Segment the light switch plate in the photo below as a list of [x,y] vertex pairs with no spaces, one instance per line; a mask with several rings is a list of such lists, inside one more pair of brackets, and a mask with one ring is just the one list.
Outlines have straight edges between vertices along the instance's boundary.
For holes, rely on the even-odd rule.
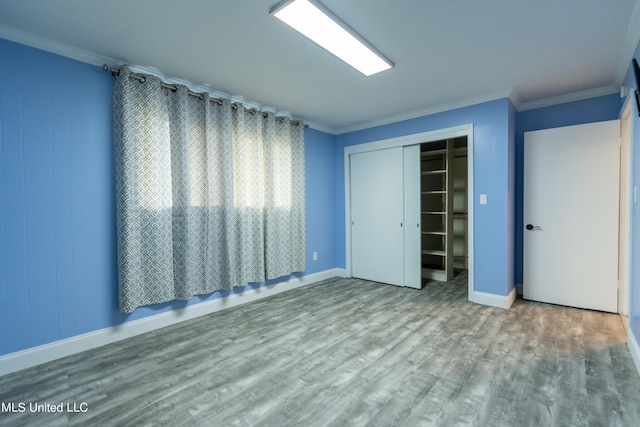
[[487,203],[487,195],[485,194],[480,194],[480,205],[486,205]]

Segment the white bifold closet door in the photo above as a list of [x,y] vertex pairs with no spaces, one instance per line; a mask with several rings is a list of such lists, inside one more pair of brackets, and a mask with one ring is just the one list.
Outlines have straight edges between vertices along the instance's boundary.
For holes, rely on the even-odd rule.
[[[352,276],[369,280],[401,286],[420,287],[419,242],[420,231],[419,214],[419,146],[383,149],[350,155],[351,211],[351,258]],[[406,189],[416,193],[407,203],[414,216],[407,215],[407,219],[410,223],[405,224],[405,193]],[[409,226],[411,231],[411,236],[405,236],[405,230]],[[411,248],[410,254],[406,254],[405,245]],[[411,181],[407,188],[406,180]],[[419,264],[412,265],[417,259]],[[404,273],[409,266],[409,273]]]

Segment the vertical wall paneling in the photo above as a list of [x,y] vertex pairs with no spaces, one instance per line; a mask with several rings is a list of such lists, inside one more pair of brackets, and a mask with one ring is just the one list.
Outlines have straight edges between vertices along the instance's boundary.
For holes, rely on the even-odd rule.
[[[29,301],[30,332],[30,341],[43,342],[55,340],[57,336],[57,295],[55,283],[56,273],[53,199],[54,195],[52,162],[51,119],[50,67],[44,56],[33,50],[24,50],[21,55],[22,99],[22,123],[24,159],[26,243],[27,253],[27,285]],[[50,319],[46,322],[37,321],[42,318]]]
[[97,312],[100,308],[96,301],[96,289],[95,282],[101,279],[95,275],[95,245],[102,243],[97,241],[95,222],[95,204],[97,195],[95,189],[95,166],[94,141],[92,141],[91,104],[84,89],[87,84],[85,74],[73,73],[73,82],[69,87],[68,95],[70,116],[74,118],[69,127],[71,150],[71,178],[74,183],[74,197],[71,214],[73,227],[71,231],[74,248],[82,249],[74,253],[74,292],[79,304],[76,305],[76,316],[83,323],[76,325],[80,333],[91,331],[97,327]]
[[0,344],[0,354],[5,354],[102,328],[124,321],[116,306],[117,284],[114,273],[115,257],[115,224],[111,103],[112,77],[95,67],[0,39],[0,56],[4,65],[0,70],[0,121],[1,227],[2,266],[0,297],[0,324],[10,325]]
[[95,316],[95,308],[92,300],[91,279],[91,257],[92,247],[96,244],[95,240],[85,238],[92,234],[90,204],[92,200],[91,191],[91,147],[89,137],[90,116],[87,111],[80,86],[81,81],[76,81],[69,89],[68,95],[69,103],[69,115],[74,118],[69,127],[70,147],[71,180],[74,184],[74,198],[71,205],[71,219],[72,227],[70,231],[74,248],[83,248],[74,254],[74,268],[73,273],[74,295],[78,302],[75,307],[77,317],[83,324],[75,325],[81,333],[91,330]]
[[[5,228],[4,203],[0,205],[0,298],[6,298],[8,294],[6,268],[6,243]],[[4,201],[4,171],[3,148],[2,116],[3,105],[2,98],[3,88],[1,83],[4,78],[4,73],[0,70],[0,201]],[[0,50],[0,57],[2,55],[2,51]],[[0,49],[3,47],[0,44]]]
[[[66,98],[69,82],[69,78],[61,58],[54,58],[51,62],[50,81],[52,153],[54,197],[54,222],[56,274],[55,279],[57,291],[57,307],[64,307],[65,303],[75,300],[72,277],[74,249],[72,245],[71,234],[67,231],[72,228],[71,213],[71,205],[72,199],[71,186],[68,120],[68,106]],[[63,336],[72,335],[75,329],[75,312],[71,310],[58,310],[58,333]]]
[[6,296],[0,296],[0,324],[13,326],[9,328],[3,328],[3,340],[0,340],[0,353],[23,348],[29,345],[28,335],[29,329],[26,256],[25,203],[22,133],[22,112],[20,64],[20,50],[18,45],[0,40],[0,55],[7,59],[0,68],[0,110],[2,126],[2,165],[3,183],[1,208],[3,212],[3,245],[6,249],[4,255]]
[[[6,298],[8,293],[7,290],[6,263],[6,244],[5,229],[4,206],[0,206],[0,298]],[[2,128],[1,115],[0,118],[0,200],[4,200],[4,182],[2,146]],[[0,105],[1,103],[1,94],[0,96]],[[0,78],[2,78],[1,74]]]
[[[100,68],[5,40],[0,39],[0,188],[0,324],[2,328],[0,356],[170,311],[189,305],[220,298],[223,293],[197,297],[188,302],[175,302],[144,307],[127,316],[118,312],[117,285],[114,163],[112,121],[112,91],[114,78]],[[335,136],[307,128],[305,135],[307,151],[305,155],[307,191],[307,253],[318,252],[318,261],[308,260],[304,275],[334,269],[336,265],[334,228],[336,219],[334,147]],[[233,293],[241,293],[266,284],[234,288]],[[271,285],[288,278],[267,282]]]
[[[114,80],[109,75],[106,79],[103,71],[96,67],[88,67],[86,86],[100,88],[100,93],[105,93],[109,95],[107,99],[91,97],[90,102],[91,121],[92,161],[91,165],[94,178],[93,197],[93,225],[95,229],[96,240],[102,243],[94,246],[94,279],[102,282],[97,286],[92,286],[96,291],[93,296],[96,306],[101,307],[117,307],[118,295],[117,285],[115,195],[115,179],[111,96]],[[96,309],[96,326],[113,324],[119,317],[119,311],[113,310]]]

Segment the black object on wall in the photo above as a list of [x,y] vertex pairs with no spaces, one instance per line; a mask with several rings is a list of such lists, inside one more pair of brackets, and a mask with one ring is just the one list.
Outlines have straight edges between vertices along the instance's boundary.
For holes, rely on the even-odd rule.
[[633,69],[636,83],[635,96],[638,113],[639,117],[640,115],[640,101],[639,97],[640,85],[640,68],[636,59],[634,57],[632,61],[633,65]]

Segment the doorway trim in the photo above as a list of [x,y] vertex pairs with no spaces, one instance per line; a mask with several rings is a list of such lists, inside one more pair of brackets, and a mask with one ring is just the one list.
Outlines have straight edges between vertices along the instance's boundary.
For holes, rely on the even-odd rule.
[[350,156],[354,154],[384,149],[407,146],[466,136],[467,140],[467,187],[468,209],[468,249],[468,300],[474,302],[474,279],[475,275],[474,252],[475,231],[474,224],[474,175],[473,171],[474,167],[473,154],[474,149],[473,136],[473,123],[458,126],[397,137],[344,147],[345,195],[345,237],[346,253],[346,277],[352,277],[351,253],[351,203]]
[[619,250],[618,269],[619,273],[618,282],[618,313],[625,316],[629,315],[629,300],[630,266],[631,259],[630,255],[631,207],[632,203],[631,178],[631,143],[633,136],[633,127],[631,126],[632,96],[628,96],[622,108],[620,116],[620,184],[619,207]]

